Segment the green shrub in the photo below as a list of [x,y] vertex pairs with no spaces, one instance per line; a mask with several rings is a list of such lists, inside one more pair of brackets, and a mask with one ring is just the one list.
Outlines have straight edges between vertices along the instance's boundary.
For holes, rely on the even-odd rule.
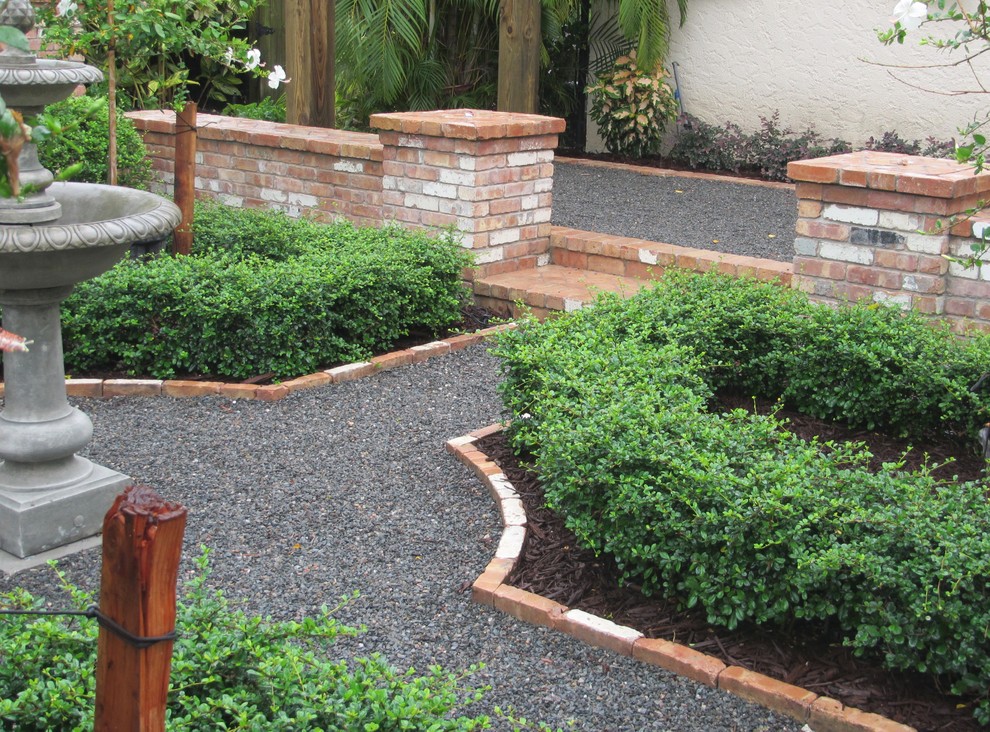
[[[94,114],[83,119],[83,113],[94,101],[89,97],[71,97],[46,108],[46,114],[52,115],[66,130],[63,134],[50,138],[39,150],[39,159],[43,165],[53,171],[58,171],[76,163],[82,163],[82,170],[76,179],[82,182],[103,183],[108,182],[109,110],[105,97],[98,100],[98,108]],[[143,140],[130,119],[117,110],[118,185],[142,189],[147,189],[152,177],[151,166]]]
[[[233,608],[222,593],[206,589],[206,552],[198,561],[201,572],[187,584],[186,597],[179,599],[166,728],[187,730],[266,729],[319,729],[364,732],[368,730],[477,730],[489,728],[488,716],[465,716],[461,709],[481,699],[485,690],[464,684],[477,666],[457,676],[434,666],[426,675],[396,671],[377,655],[351,663],[330,660],[329,654],[337,636],[354,636],[360,631],[338,624],[325,606],[319,616],[298,621],[276,621],[249,616]],[[96,620],[80,621],[59,617],[28,618],[13,615],[0,624],[0,718],[5,729],[19,732],[92,729],[95,692],[95,663],[98,629]],[[42,609],[43,603],[22,591],[0,595],[0,606]],[[91,595],[68,586],[80,610],[94,603]]]
[[611,153],[640,157],[659,152],[664,129],[676,116],[677,107],[672,90],[664,80],[668,74],[661,66],[652,72],[638,68],[634,51],[617,59],[611,71],[600,76],[596,84],[588,87],[587,92],[591,97],[590,115],[597,125],[607,148]]
[[935,430],[969,431],[975,445],[975,423],[990,403],[968,389],[990,360],[988,338],[962,343],[946,330],[883,306],[832,308],[815,305],[797,292],[715,274],[699,275],[672,272],[653,289],[625,301],[605,296],[591,309],[540,324],[533,321],[501,336],[496,351],[503,361],[502,397],[513,419],[510,436],[517,448],[530,449],[550,504],[584,545],[613,556],[623,577],[651,593],[661,593],[704,608],[710,622],[732,627],[744,622],[786,625],[797,619],[828,620],[857,652],[875,654],[891,668],[916,670],[947,678],[954,692],[981,699],[980,719],[990,721],[986,682],[990,669],[990,512],[987,480],[963,484],[934,479],[927,467],[909,473],[898,463],[872,473],[866,469],[870,456],[861,444],[805,442],[786,430],[778,417],[710,411],[710,396],[717,387],[778,397],[838,419],[913,434]]
[[68,371],[121,370],[163,378],[194,372],[238,379],[271,372],[279,377],[298,376],[337,363],[364,359],[414,331],[435,333],[459,320],[466,293],[461,278],[469,254],[448,237],[437,238],[396,228],[358,230],[346,222],[323,226],[273,212],[235,211],[217,206],[200,208],[192,257],[161,256],[142,262],[127,260],[100,277],[79,285],[63,305],[63,333]]
[[284,123],[286,119],[286,98],[284,94],[277,97],[265,97],[260,102],[246,103],[229,103],[224,108],[222,114],[237,117]]

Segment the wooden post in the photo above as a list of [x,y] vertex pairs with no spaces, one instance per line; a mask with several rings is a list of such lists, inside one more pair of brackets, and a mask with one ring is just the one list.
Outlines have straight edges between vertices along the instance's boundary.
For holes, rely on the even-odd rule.
[[[166,636],[174,631],[176,612],[176,584],[187,511],[180,505],[166,502],[151,489],[143,486],[130,486],[117,498],[104,520],[100,613],[128,633],[143,638]],[[167,640],[142,647],[101,623],[96,673],[95,732],[162,732],[165,728],[165,711],[169,682],[173,641]]]
[[195,102],[187,102],[181,111],[177,114],[176,123],[175,157],[174,166],[174,202],[182,212],[182,221],[173,234],[173,254],[190,254],[192,250],[193,226],[193,215],[195,196],[195,186],[197,134],[196,129],[197,106]]
[[285,69],[290,81],[286,86],[288,123],[331,128],[335,123],[334,30],[334,3],[327,0],[284,0],[284,21],[286,38],[292,40],[286,43]]
[[538,113],[541,33],[541,9],[539,0],[501,0],[498,69],[498,86],[497,111],[531,113]]

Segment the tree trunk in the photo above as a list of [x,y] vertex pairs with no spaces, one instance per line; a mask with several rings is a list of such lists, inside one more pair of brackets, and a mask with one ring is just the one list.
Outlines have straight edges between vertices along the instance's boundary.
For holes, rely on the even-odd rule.
[[[174,633],[176,613],[176,584],[187,511],[180,505],[166,502],[151,489],[143,486],[130,486],[117,498],[103,521],[103,559],[100,599],[100,614],[114,623],[126,633],[149,641]],[[165,712],[169,683],[173,640],[161,640],[144,646],[101,621],[96,672],[96,700],[94,726],[95,732],[162,732],[165,728]]]

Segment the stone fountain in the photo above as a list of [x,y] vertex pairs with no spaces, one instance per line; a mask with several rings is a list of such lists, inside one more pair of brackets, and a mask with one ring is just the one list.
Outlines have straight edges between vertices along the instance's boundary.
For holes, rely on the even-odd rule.
[[[113,499],[131,480],[126,476],[75,454],[88,444],[94,431],[89,417],[67,403],[60,323],[60,305],[77,283],[104,273],[125,255],[132,243],[167,236],[180,222],[179,210],[171,203],[153,194],[121,187],[53,182],[53,175],[39,163],[36,146],[27,143],[19,156],[21,186],[29,186],[31,193],[19,199],[0,199],[0,304],[5,329],[33,341],[29,352],[4,353],[4,408],[0,415],[0,552],[24,558],[98,534]],[[85,64],[36,58],[33,54],[9,48],[0,51],[0,94],[8,105],[28,118],[47,105],[67,97],[80,85],[102,80],[102,72]],[[11,0],[0,16],[0,25],[12,25],[28,33],[35,21],[30,0]]]

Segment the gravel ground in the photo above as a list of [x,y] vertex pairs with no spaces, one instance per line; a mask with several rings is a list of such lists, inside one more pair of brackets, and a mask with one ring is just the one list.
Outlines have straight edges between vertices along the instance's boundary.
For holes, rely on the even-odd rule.
[[794,191],[772,187],[681,177],[667,177],[558,161],[555,165],[554,178],[552,224],[556,225],[677,245],[790,262],[793,256],[796,218],[796,200]]
[[[464,351],[354,382],[297,393],[273,403],[223,399],[119,398],[76,402],[94,420],[95,436],[87,451],[93,459],[133,476],[189,508],[184,573],[203,544],[212,548],[212,582],[233,598],[244,598],[249,611],[286,619],[303,617],[357,589],[362,596],[337,615],[343,622],[367,625],[367,634],[336,646],[342,657],[380,652],[401,669],[438,663],[453,671],[481,661],[488,666],[474,680],[493,687],[484,705],[513,706],[523,716],[591,732],[799,730],[801,725],[735,698],[689,681],[472,603],[463,588],[482,572],[497,544],[500,526],[494,504],[478,480],[444,450],[444,441],[499,419],[498,366],[482,345]],[[81,586],[95,588],[98,582],[98,549],[64,558],[59,565]],[[49,598],[59,598],[52,572],[45,567],[0,580],[0,591],[18,584]]]

